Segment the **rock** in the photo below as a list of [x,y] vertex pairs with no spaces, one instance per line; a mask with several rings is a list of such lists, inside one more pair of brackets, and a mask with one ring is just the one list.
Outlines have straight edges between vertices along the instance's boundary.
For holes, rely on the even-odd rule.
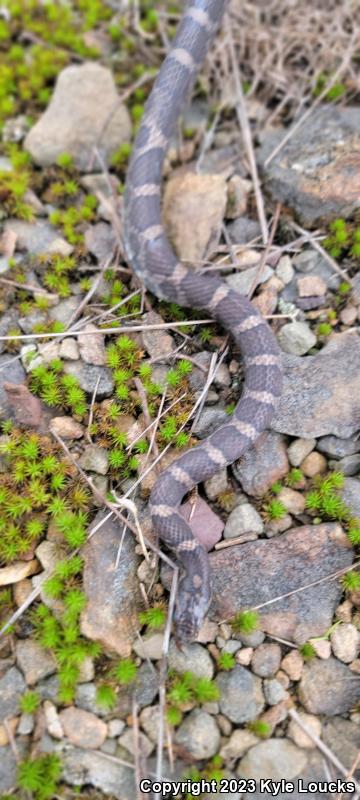
[[360,453],[348,456],[338,461],[330,461],[329,466],[333,469],[339,470],[346,476],[350,476],[357,475],[360,470]]
[[22,736],[24,735],[28,735],[33,732],[34,726],[34,716],[29,713],[23,713],[20,718],[19,724],[17,729],[17,733]]
[[57,434],[60,438],[67,439],[79,439],[83,437],[84,433],[84,427],[79,423],[75,421],[72,417],[66,416],[53,417],[49,424],[49,428],[51,432]]
[[[81,631],[87,638],[98,641],[107,649],[113,650],[122,656],[129,656],[131,651],[131,642],[138,625],[138,609],[140,602],[140,593],[138,588],[137,571],[140,559],[135,553],[135,544],[132,534],[127,534],[122,543],[121,557],[116,568],[116,558],[123,525],[115,518],[111,518],[89,539],[83,550],[85,562],[84,575],[84,590],[88,599],[88,603],[81,617]],[[109,513],[99,512],[92,523],[92,529]]]
[[243,179],[240,175],[234,174],[227,183],[227,200],[226,215],[227,219],[231,219],[236,220],[237,218],[241,218],[246,214],[248,195],[251,188],[251,183],[248,181]]
[[299,687],[299,698],[306,710],[314,714],[325,714],[329,717],[348,712],[350,708],[358,702],[360,689],[360,680],[350,672],[349,668],[331,656],[328,660],[324,661],[315,660],[305,665]]
[[260,436],[251,449],[246,451],[242,458],[232,466],[233,473],[246,493],[255,496],[261,496],[266,493],[275,482],[280,480],[286,476],[289,470],[285,444],[282,438],[274,433],[266,432]]
[[17,779],[18,771],[18,759],[23,760],[26,756],[26,748],[25,743],[20,740],[16,742],[17,748],[17,752],[15,755],[12,745],[1,747],[0,772],[0,793],[6,793],[11,792],[11,796],[13,797],[12,790],[16,789],[18,785]]
[[114,718],[108,722],[108,736],[111,738],[115,738],[119,736],[123,733],[125,726],[125,722],[120,719]]
[[172,638],[170,642],[168,662],[169,668],[181,673],[189,671],[198,677],[212,678],[214,673],[214,664],[206,648],[197,643],[188,644],[188,643],[183,644],[181,650],[177,646]]
[[294,209],[303,225],[310,226],[330,221],[336,217],[348,217],[359,206],[358,189],[359,182],[360,116],[359,108],[353,107],[341,107],[331,104],[320,106],[290,138],[268,165],[265,164],[267,158],[283,137],[283,130],[273,131],[265,135],[262,145],[258,153],[259,161],[264,170],[267,187],[275,199]]
[[287,674],[291,680],[296,681],[300,680],[304,665],[304,660],[301,654],[298,650],[292,650],[282,659],[281,663],[281,667]]
[[19,712],[19,702],[22,695],[26,689],[26,685],[20,671],[15,667],[10,667],[0,679],[0,721],[13,717]]
[[221,712],[233,722],[239,724],[247,722],[254,719],[260,714],[264,707],[264,698],[262,692],[260,679],[251,674],[247,669],[240,665],[236,665],[233,669],[225,673],[219,673],[216,679],[216,682],[220,691],[220,697],[219,704]]
[[[290,739],[292,739],[297,746],[306,749],[312,749],[317,746],[312,739],[311,739],[294,719],[291,719],[289,723],[288,730],[287,732]],[[300,710],[298,713],[301,720],[312,733],[319,738],[321,737],[322,726],[320,720],[312,714],[308,714]]]
[[54,320],[62,323],[66,327],[68,326],[73,315],[77,310],[81,302],[81,297],[72,295],[65,299],[60,301],[55,307],[49,309],[49,316]]
[[159,660],[162,656],[164,635],[162,633],[156,632],[149,635],[141,637],[141,640],[135,641],[133,648],[134,652],[142,659]]
[[331,649],[330,642],[326,640],[322,639],[315,639],[310,641],[314,649],[315,654],[321,659],[325,660],[329,658],[331,654]]
[[47,222],[43,221],[29,222],[23,220],[13,219],[8,219],[5,224],[4,228],[5,232],[12,231],[16,235],[17,241],[17,249],[24,250],[32,255],[36,255],[51,254],[57,252],[61,248],[63,256],[69,256],[73,252],[73,248],[66,240],[59,236],[58,230]]
[[338,459],[355,454],[360,452],[360,442],[355,439],[342,439],[336,436],[329,435],[320,438],[317,443],[317,449],[328,456]]
[[333,630],[330,637],[332,649],[335,656],[343,663],[349,663],[356,659],[360,650],[360,634],[355,625],[347,623],[342,623]]
[[305,508],[305,498],[303,494],[288,487],[283,487],[277,496],[277,498],[284,506],[289,513],[295,515],[299,515],[303,513]]
[[255,674],[261,677],[269,677],[274,675],[280,667],[281,655],[281,650],[279,645],[275,643],[269,643],[271,644],[263,643],[255,651],[252,660],[252,669]]
[[132,800],[136,796],[135,775],[134,770],[116,761],[110,759],[104,754],[79,748],[71,747],[62,754],[63,769],[63,777],[67,784],[81,787],[90,784],[105,794],[120,800]]
[[114,383],[111,371],[108,367],[85,364],[81,361],[70,361],[64,364],[64,371],[68,374],[74,375],[78,380],[81,388],[90,395],[92,396],[97,386],[96,399],[99,400],[112,395],[114,390]]
[[134,756],[138,751],[141,758],[147,758],[154,749],[154,742],[150,741],[142,732],[139,732],[136,742],[134,735],[134,730],[128,728],[119,738],[118,742],[120,746],[125,748],[127,750]]
[[303,750],[298,749],[289,739],[272,739],[260,742],[248,751],[239,763],[237,771],[241,777],[250,778],[256,780],[269,778],[273,780],[290,780],[301,774],[305,768],[307,763],[307,757]]
[[6,406],[9,410],[9,414],[18,426],[24,429],[31,428],[36,428],[40,429],[43,421],[43,415],[42,404],[38,397],[37,397],[30,392],[26,385],[8,382],[4,382],[3,386],[6,397]]
[[73,745],[91,749],[97,749],[104,743],[107,733],[107,725],[94,714],[72,706],[61,711],[59,715],[60,722],[65,734]]
[[214,501],[218,498],[219,494],[227,490],[229,487],[228,483],[227,470],[228,469],[224,468],[205,481],[204,482],[204,487],[205,493],[208,499]]
[[221,519],[199,495],[194,502],[188,501],[181,505],[180,509],[180,513],[189,524],[194,536],[201,542],[208,551],[213,549],[214,545],[220,540],[224,529],[224,524]]
[[358,517],[360,516],[360,482],[357,478],[353,478],[345,478],[343,487],[340,493],[344,501],[349,508],[353,516]]
[[235,220],[227,226],[227,229],[232,243],[237,244],[246,244],[261,236],[261,229],[259,224],[257,221],[242,215],[241,217]]
[[355,724],[351,721],[338,716],[324,718],[322,726],[322,738],[324,742],[333,752],[345,767],[350,772],[358,757],[360,746],[360,726]]
[[[131,134],[131,121],[126,107],[120,103],[111,71],[93,61],[79,65],[66,67],[59,75],[49,106],[27,135],[25,141],[25,147],[31,154],[35,162],[41,166],[48,166],[55,163],[59,155],[65,152],[72,156],[78,169],[84,172],[89,170],[93,149],[96,144],[106,160],[116,151],[123,142],[128,142]],[[101,166],[97,162],[95,166],[100,172]]]
[[[308,585],[338,570],[351,565],[353,557],[347,538],[337,523],[298,527],[270,541],[258,540],[211,553],[210,557],[213,579],[213,599],[210,609],[210,617],[225,619],[232,618],[239,608],[257,606],[307,585],[306,591],[300,591],[261,609],[261,628],[270,634],[302,643],[312,636],[320,635],[331,625],[332,617],[341,596],[341,589],[335,581],[325,581],[314,586]],[[268,578],[264,584],[263,575]]]
[[59,352],[59,357],[62,359],[75,361],[79,359],[79,350],[78,345],[76,339],[71,337],[67,337],[61,342]]
[[92,471],[105,476],[109,469],[108,458],[108,452],[103,448],[95,444],[90,444],[85,446],[83,453],[80,458],[78,463],[81,468],[87,471]]
[[164,222],[169,236],[179,257],[186,261],[195,262],[203,258],[210,253],[217,244],[219,239],[227,201],[227,189],[225,175],[207,175],[187,172],[173,176],[166,185],[163,204],[164,208]]
[[241,757],[252,747],[258,743],[258,738],[250,731],[243,729],[235,729],[233,732],[228,742],[222,745],[219,755],[227,762],[232,761]]
[[113,228],[105,222],[99,222],[88,227],[85,233],[85,245],[88,252],[95,256],[98,261],[104,261],[113,250],[117,240]]
[[57,710],[56,706],[49,700],[45,700],[43,704],[43,709],[45,717],[46,727],[49,733],[53,738],[61,740],[64,735],[64,733]]
[[311,478],[326,471],[327,467],[327,462],[323,455],[315,451],[313,451],[305,458],[301,465],[301,468],[305,476]]
[[264,283],[270,279],[274,273],[273,269],[266,264],[264,268],[261,272],[258,265],[241,271],[238,271],[233,274],[226,277],[225,281],[230,287],[240,294],[246,295],[250,292],[252,288]]
[[51,652],[43,648],[35,641],[31,639],[25,639],[23,640],[18,640],[16,647],[16,657],[18,665],[24,675],[27,685],[30,686],[34,685],[40,680],[52,674],[56,671],[56,662]]
[[165,361],[172,352],[174,348],[174,342],[169,332],[165,329],[148,329],[147,326],[157,324],[161,325],[165,323],[163,319],[158,313],[151,311],[144,315],[144,328],[141,334],[143,345],[150,357],[155,358],[162,357]]
[[[152,704],[159,691],[159,678],[156,669],[145,662],[138,670],[134,686],[134,697],[139,707],[139,709]],[[126,694],[129,698],[129,693]]]
[[306,322],[294,321],[284,325],[280,330],[277,338],[280,346],[284,352],[297,356],[301,356],[308,352],[316,343],[316,337],[311,330]]
[[[283,390],[279,405],[271,424],[273,430],[306,439],[331,434],[344,438],[349,438],[357,431],[360,412],[360,341],[357,334],[347,333],[335,334],[317,355],[304,358],[284,357],[283,362],[285,372]],[[351,390],[347,389],[351,383]]]
[[194,425],[194,434],[200,439],[204,439],[214,431],[222,424],[229,421],[229,416],[224,410],[218,407],[211,408],[209,407],[205,407]]
[[297,283],[299,296],[304,298],[309,297],[317,296],[322,297],[326,292],[327,287],[325,282],[322,278],[315,275],[307,275],[297,279]]
[[245,533],[252,532],[258,534],[262,534],[264,527],[264,523],[259,513],[247,502],[236,507],[230,514],[227,520],[224,531],[224,537],[225,539],[238,537]]
[[281,257],[276,267],[275,273],[277,276],[285,285],[289,283],[293,280],[295,274],[290,257],[287,255]]
[[292,442],[288,448],[287,452],[289,460],[291,465],[295,467],[299,467],[302,462],[307,455],[313,450],[316,445],[316,439],[305,439],[299,438]]
[[89,323],[84,328],[84,333],[78,335],[78,342],[80,354],[83,361],[89,364],[92,364],[100,366],[105,364],[106,357],[104,340],[104,336],[102,333],[98,333],[95,325]]
[[282,701],[288,697],[288,694],[279,681],[275,679],[268,679],[264,681],[264,687],[263,685],[265,699],[268,705],[275,706]]
[[26,378],[26,373],[17,359],[13,361],[9,358],[9,354],[0,355],[0,413],[4,418],[8,418],[11,408],[7,395],[4,388],[4,383],[23,384]]
[[139,716],[140,725],[143,729],[149,738],[152,742],[157,743],[158,739],[159,728],[160,720],[160,709],[158,705],[143,708]]
[[4,586],[14,584],[23,580],[39,571],[39,565],[37,559],[32,559],[31,561],[25,562],[23,561],[15,562],[6,567],[0,568],[0,586]]
[[245,647],[238,651],[237,650],[236,659],[237,663],[238,663],[242,666],[248,666],[250,665],[253,654],[253,648],[251,647]]
[[188,714],[178,729],[174,737],[176,744],[182,746],[193,758],[201,760],[210,758],[217,753],[220,743],[220,732],[214,719],[211,715],[200,709],[195,709]]

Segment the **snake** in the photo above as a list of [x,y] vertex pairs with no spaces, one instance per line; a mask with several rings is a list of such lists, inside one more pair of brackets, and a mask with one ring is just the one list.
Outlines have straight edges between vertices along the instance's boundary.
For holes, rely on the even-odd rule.
[[165,545],[174,553],[180,568],[174,615],[176,641],[183,643],[196,639],[212,600],[211,573],[207,550],[194,535],[179,509],[185,495],[196,486],[238,459],[251,447],[270,423],[281,393],[282,375],[279,346],[268,324],[250,301],[222,281],[216,274],[202,273],[180,261],[168,239],[162,223],[161,196],[163,166],[168,146],[199,71],[222,20],[228,0],[193,0],[187,3],[173,41],[157,75],[146,103],[129,162],[124,193],[123,232],[125,257],[142,283],[156,297],[188,308],[204,310],[231,335],[240,349],[244,371],[244,388],[232,416],[205,439],[179,456],[157,477],[149,499],[149,507],[154,531]]

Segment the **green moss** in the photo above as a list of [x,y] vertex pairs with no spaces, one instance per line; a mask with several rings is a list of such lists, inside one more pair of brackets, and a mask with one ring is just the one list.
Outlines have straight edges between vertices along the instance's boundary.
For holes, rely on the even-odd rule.
[[232,626],[235,631],[246,635],[251,633],[258,629],[259,625],[259,616],[256,611],[248,610],[244,610],[238,612],[232,621]]
[[32,714],[37,711],[40,705],[40,697],[38,692],[31,690],[27,690],[20,699],[20,709],[23,713],[28,714]]
[[50,800],[58,795],[58,787],[61,777],[62,768],[60,759],[57,754],[45,754],[33,759],[29,758],[21,762],[18,766],[18,783],[19,787],[32,796],[33,800]]
[[310,660],[316,657],[316,652],[314,647],[311,642],[305,642],[304,644],[299,647],[299,651],[302,656],[303,656],[304,660]]
[[235,656],[229,652],[224,651],[220,653],[217,661],[218,667],[221,670],[227,671],[230,670],[235,666],[236,662]]
[[166,610],[161,606],[154,606],[139,614],[139,621],[142,625],[146,625],[150,629],[155,630],[161,628],[165,624],[166,620]]
[[269,738],[271,734],[271,728],[269,724],[259,719],[257,719],[250,722],[247,727],[253,733],[259,738],[264,739]]

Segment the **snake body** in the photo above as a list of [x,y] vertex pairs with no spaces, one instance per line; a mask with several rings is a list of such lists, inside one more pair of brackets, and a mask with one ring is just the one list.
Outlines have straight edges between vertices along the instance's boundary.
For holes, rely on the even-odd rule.
[[178,641],[195,639],[207,611],[211,597],[211,583],[209,562],[206,550],[194,536],[178,509],[184,495],[195,486],[238,458],[251,446],[269,423],[281,391],[281,366],[278,346],[266,322],[248,300],[231,289],[216,276],[202,275],[183,265],[176,256],[167,239],[161,221],[161,187],[163,163],[169,141],[192,87],[196,75],[219,25],[226,6],[226,0],[194,0],[188,3],[171,48],[160,70],[146,105],[142,123],[138,132],[129,166],[125,191],[124,216],[124,237],[127,259],[147,288],[159,298],[166,299],[186,307],[204,309],[226,329],[230,331],[242,351],[245,373],[245,388],[232,417],[205,440],[182,455],[158,477],[150,497],[150,510],[154,528],[162,540],[176,555],[183,569],[179,585],[174,618]]

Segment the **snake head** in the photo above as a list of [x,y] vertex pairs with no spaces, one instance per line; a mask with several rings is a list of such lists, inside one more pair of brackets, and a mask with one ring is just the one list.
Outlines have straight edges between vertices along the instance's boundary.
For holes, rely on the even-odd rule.
[[174,615],[175,629],[175,638],[177,643],[181,648],[181,644],[192,641],[197,638],[198,633],[208,609],[211,597],[210,586],[208,581],[200,579],[198,575],[191,576],[188,574],[179,582],[179,591]]

